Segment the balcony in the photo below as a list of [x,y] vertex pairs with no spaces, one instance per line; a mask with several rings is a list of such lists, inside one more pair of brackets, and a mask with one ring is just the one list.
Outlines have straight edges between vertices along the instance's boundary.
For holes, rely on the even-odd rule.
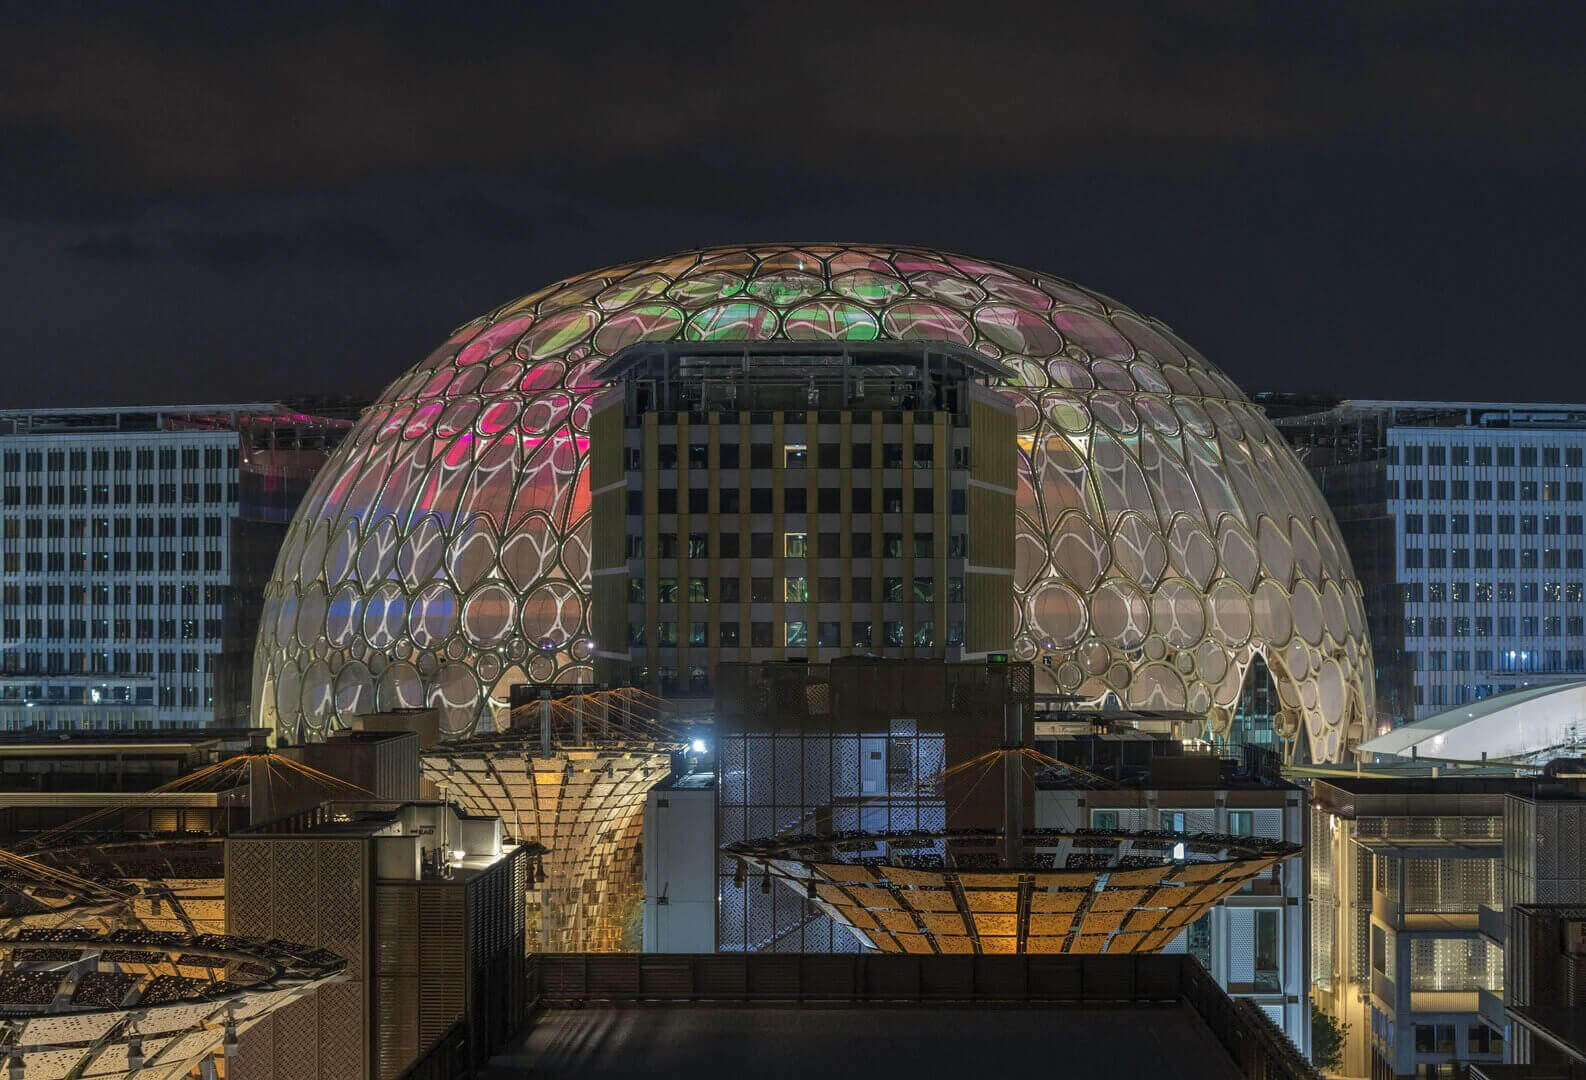
[[1504,945],[1506,933],[1505,912],[1483,904],[1478,910],[1478,923],[1481,934],[1500,947]]
[[1478,1011],[1483,1021],[1489,1026],[1501,1032],[1506,1028],[1508,1021],[1505,1011],[1502,993],[1483,989],[1478,991]]
[[1412,1013],[1467,1014],[1476,1014],[1479,1010],[1479,989],[1468,991],[1410,991],[1410,1009]]

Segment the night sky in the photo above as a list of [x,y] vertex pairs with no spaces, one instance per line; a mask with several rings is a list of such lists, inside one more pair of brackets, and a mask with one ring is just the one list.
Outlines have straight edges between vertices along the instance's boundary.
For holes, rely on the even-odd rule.
[[1065,5],[699,3],[106,5],[0,5],[0,267],[4,345],[0,406],[246,400],[331,391],[373,395],[465,319],[569,273],[690,246],[789,240],[906,241],[1048,270],[1096,288],[1168,322],[1245,387],[1375,396],[1586,401],[1578,312],[1586,276],[1586,20],[1577,7],[1446,3],[1240,4],[1221,2]]

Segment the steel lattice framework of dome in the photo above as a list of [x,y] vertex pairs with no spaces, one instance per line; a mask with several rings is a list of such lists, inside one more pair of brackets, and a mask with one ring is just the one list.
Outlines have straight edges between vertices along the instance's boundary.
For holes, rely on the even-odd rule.
[[1039,658],[1044,688],[1099,702],[1112,692],[1127,707],[1196,710],[1225,725],[1256,655],[1264,658],[1281,700],[1280,735],[1318,760],[1339,760],[1375,695],[1361,594],[1333,517],[1294,453],[1231,381],[1161,323],[1059,277],[917,247],[806,245],[706,249],[614,266],[562,280],[467,323],[391,385],[338,448],[301,504],[268,587],[253,676],[260,720],[293,740],[318,737],[360,711],[439,705],[452,732],[462,733],[515,682],[578,682],[590,678],[588,424],[595,366],[636,341],[935,341],[974,347],[1019,372],[1005,387],[1017,400],[1020,419],[1015,656]]

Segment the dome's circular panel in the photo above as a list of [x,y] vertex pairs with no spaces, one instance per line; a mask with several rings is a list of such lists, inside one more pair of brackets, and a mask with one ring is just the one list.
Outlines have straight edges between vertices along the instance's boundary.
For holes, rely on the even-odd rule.
[[[530,294],[466,325],[394,381],[321,471],[299,512],[267,593],[275,606],[258,643],[259,694],[293,741],[334,729],[356,710],[437,704],[456,726],[470,725],[505,656],[521,659],[529,680],[561,683],[590,679],[590,630],[588,421],[595,366],[635,341],[929,340],[971,347],[1012,367],[1020,449],[1013,651],[1048,658],[1036,668],[1040,688],[1132,702],[1223,704],[1256,654],[1266,657],[1283,699],[1308,709],[1302,730],[1315,760],[1343,753],[1347,703],[1374,700],[1361,600],[1335,521],[1278,433],[1223,375],[1160,322],[1069,282],[1012,266],[919,248],[821,245],[698,250],[579,275]],[[1283,662],[1297,641],[1317,654],[1314,663]],[[327,686],[321,663],[340,673],[350,658],[363,665]]]

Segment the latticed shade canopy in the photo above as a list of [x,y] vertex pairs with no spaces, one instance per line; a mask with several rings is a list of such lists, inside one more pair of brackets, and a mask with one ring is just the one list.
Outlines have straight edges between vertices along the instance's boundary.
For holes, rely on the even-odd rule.
[[146,930],[182,933],[222,933],[225,929],[224,840],[217,837],[151,838],[113,838],[57,846],[35,853],[30,861],[48,870],[63,871],[102,887],[103,891],[82,891],[62,886],[62,882],[29,874],[27,866],[12,864],[0,869],[0,931],[14,933],[26,928],[135,927]]
[[237,937],[123,930],[105,934],[84,930],[24,930],[0,939],[0,1025],[7,1029],[0,1061],[20,1063],[27,1077],[54,1080],[83,1076],[174,1080],[187,1076],[235,1034],[341,976],[347,962],[334,954],[281,942],[265,943]]
[[[791,888],[873,951],[916,953],[1117,953],[1158,951],[1214,905],[1281,860],[1299,853],[1298,846],[1258,838],[1096,831],[1073,833],[1044,830],[1025,836],[1032,863],[1014,868],[971,858],[958,865],[952,860],[910,853],[986,839],[982,834],[876,834],[828,839],[779,839],[730,845],[724,850],[764,887]],[[888,855],[863,854],[877,848],[890,849]]]
[[1006,386],[1020,415],[1015,655],[1041,658],[1044,687],[1099,702],[1111,691],[1125,706],[1202,711],[1232,707],[1256,656],[1264,656],[1282,702],[1282,735],[1333,761],[1374,692],[1361,597],[1334,521],[1311,480],[1268,421],[1226,377],[1162,324],[1059,277],[926,249],[818,245],[707,249],[612,267],[556,282],[468,323],[390,386],[324,468],[299,510],[268,588],[254,671],[260,718],[293,739],[319,736],[360,711],[438,705],[450,730],[462,733],[515,682],[577,682],[590,678],[588,423],[595,365],[636,341],[939,341],[976,348],[1018,372]]

